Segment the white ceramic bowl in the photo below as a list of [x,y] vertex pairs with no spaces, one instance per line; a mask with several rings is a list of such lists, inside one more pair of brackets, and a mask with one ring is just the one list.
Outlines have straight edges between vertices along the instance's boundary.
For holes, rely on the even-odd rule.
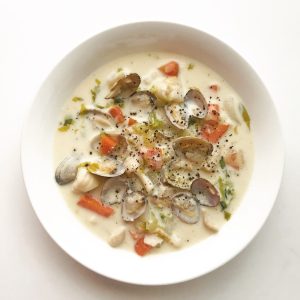
[[[26,187],[33,207],[44,228],[62,249],[76,260],[91,270],[108,277],[130,283],[149,285],[160,285],[185,281],[200,276],[217,268],[233,258],[250,242],[260,229],[268,216],[274,203],[279,188],[283,166],[283,149],[278,118],[269,94],[255,71],[234,51],[222,42],[204,32],[188,27],[176,24],[157,22],[146,22],[126,25],[108,30],[97,35],[78,46],[57,65],[45,81],[39,91],[34,102],[23,133],[22,150],[22,165]],[[57,126],[57,116],[64,102],[75,87],[88,75],[102,64],[121,55],[141,51],[156,51],[176,52],[196,59],[206,64],[224,77],[241,96],[245,102],[251,116],[255,147],[255,162],[253,174],[246,194],[235,214],[219,233],[191,247],[170,253],[140,257],[132,252],[112,248],[82,225],[67,206],[55,184],[52,154],[54,133]]]

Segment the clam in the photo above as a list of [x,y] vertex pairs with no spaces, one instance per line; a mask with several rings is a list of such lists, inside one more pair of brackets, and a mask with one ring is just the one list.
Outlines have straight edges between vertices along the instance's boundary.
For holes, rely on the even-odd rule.
[[194,196],[189,192],[182,191],[172,196],[172,209],[174,214],[182,221],[189,224],[194,224],[198,222],[200,218],[200,209],[199,205]]
[[185,136],[187,137],[181,137],[176,139],[173,143],[173,148],[177,156],[182,157],[194,163],[198,163],[200,164],[204,161],[205,161],[207,157],[211,155],[213,148],[212,144],[197,137],[189,136]]
[[197,118],[204,118],[207,114],[208,110],[208,106],[206,101],[202,93],[197,89],[190,89],[186,94],[184,98],[184,100],[188,114]]
[[163,177],[166,182],[172,186],[177,188],[184,189],[189,189],[192,182],[195,178],[195,171],[193,165],[188,161],[183,159],[177,160],[169,162],[164,168],[163,171]]
[[202,178],[197,178],[199,179],[194,180],[191,185],[191,193],[194,195],[201,205],[207,206],[214,207],[218,205],[220,201],[220,196],[216,188],[207,180]]
[[[119,158],[126,154],[127,146],[128,146],[126,138],[118,133],[109,132],[111,133],[107,134],[105,134],[111,137],[117,141],[117,145],[116,146],[109,155],[116,158]],[[100,139],[102,133],[100,134],[98,134],[92,138],[90,143],[91,149],[98,153],[100,152],[101,142],[101,137]]]
[[104,203],[109,205],[116,204],[120,204],[126,193],[128,188],[128,184],[126,180],[122,178],[118,177],[113,177],[115,178],[110,178],[106,180],[102,188],[100,198]]
[[67,184],[75,179],[77,174],[78,166],[80,164],[82,156],[81,154],[73,154],[69,156],[68,156],[60,163],[56,169],[55,174],[55,179],[58,184],[61,185]]
[[125,173],[126,168],[124,166],[122,162],[112,157],[111,157],[105,156],[107,157],[97,157],[93,158],[86,162],[84,164],[89,172],[96,175],[104,177],[116,177],[121,175]]
[[83,109],[84,113],[89,114],[89,118],[93,123],[96,128],[99,129],[99,127],[106,130],[112,128],[116,129],[115,124],[116,126],[116,123],[114,119],[107,111],[92,104],[88,104],[90,105],[85,105]]
[[138,91],[140,92],[136,92],[125,100],[127,105],[128,109],[132,108],[132,112],[135,114],[133,117],[135,120],[141,123],[144,122],[148,122],[149,116],[153,109],[156,101],[156,97],[149,91]]
[[188,127],[188,122],[189,116],[187,112],[185,104],[173,104],[169,105],[166,105],[165,107],[165,111],[166,115],[171,123],[176,127],[180,129],[187,129]]
[[131,73],[131,74],[125,76],[118,80],[112,87],[109,93],[105,98],[108,99],[115,98],[124,99],[129,97],[136,92],[140,84],[141,80],[139,75],[135,73]]
[[121,211],[122,219],[125,221],[133,221],[143,214],[146,210],[147,202],[145,195],[142,192],[134,191],[130,193],[128,192],[123,199],[122,204]]

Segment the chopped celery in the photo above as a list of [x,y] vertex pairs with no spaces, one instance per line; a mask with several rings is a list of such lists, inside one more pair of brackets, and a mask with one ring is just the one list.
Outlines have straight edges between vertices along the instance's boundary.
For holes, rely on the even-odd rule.
[[243,119],[246,124],[248,128],[249,130],[250,128],[250,117],[247,110],[246,110],[245,106],[242,106],[242,115]]
[[79,114],[82,115],[83,115],[87,113],[87,109],[85,105],[83,104],[82,103],[80,109]]
[[114,103],[115,105],[119,105],[121,107],[125,106],[124,105],[124,100],[119,97],[115,97],[114,99]]
[[97,96],[100,91],[100,89],[101,81],[99,79],[95,79],[95,81],[96,85],[90,90],[92,97],[92,101],[95,102]]
[[73,97],[72,100],[74,102],[80,102],[84,100],[83,98],[79,97]]
[[235,192],[234,189],[233,184],[229,179],[223,180],[220,176],[218,180],[219,190],[221,195],[221,199],[220,204],[222,208],[222,210],[226,209],[230,204],[231,201],[233,200]]
[[164,124],[164,122],[158,119],[155,112],[153,111],[149,113],[149,126],[154,129],[162,128]]
[[224,211],[224,218],[228,221],[231,217],[231,213],[227,211]]
[[220,163],[221,168],[224,169],[225,168],[225,164],[224,157],[222,156],[219,163]]
[[194,69],[194,64],[193,63],[189,63],[187,69],[190,70]]

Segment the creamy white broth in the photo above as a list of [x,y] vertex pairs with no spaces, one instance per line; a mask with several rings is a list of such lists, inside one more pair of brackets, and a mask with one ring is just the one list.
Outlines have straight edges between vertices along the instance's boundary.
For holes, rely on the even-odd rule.
[[[67,118],[71,118],[75,121],[66,132],[59,131],[55,132],[54,155],[54,167],[56,168],[63,159],[72,153],[83,153],[88,156],[91,152],[90,143],[91,138],[100,132],[86,116],[77,116],[82,104],[87,105],[92,103],[91,89],[95,87],[97,78],[101,81],[100,90],[96,98],[96,103],[101,106],[105,106],[110,100],[104,99],[110,89],[107,82],[118,71],[128,73],[138,73],[142,80],[140,89],[151,89],[157,75],[157,68],[170,61],[178,62],[180,69],[178,77],[182,85],[183,95],[192,87],[199,88],[208,103],[220,105],[220,118],[230,125],[229,129],[221,139],[223,146],[222,151],[229,151],[230,147],[243,153],[244,163],[239,172],[229,167],[230,178],[234,185],[235,195],[226,211],[232,214],[238,206],[247,187],[252,170],[253,160],[253,143],[251,133],[241,117],[239,123],[232,119],[224,109],[224,101],[232,100],[238,103],[243,103],[238,94],[232,89],[228,83],[211,69],[197,61],[183,56],[171,53],[137,53],[114,60],[102,66],[80,83],[63,106],[58,121],[58,127],[62,126],[61,122]],[[63,197],[71,209],[77,215],[79,220],[85,224],[102,239],[107,240],[116,227],[124,224],[130,229],[131,225],[126,224],[122,219],[120,211],[120,205],[113,205],[115,212],[112,216],[105,218],[77,205],[80,195],[72,192],[72,183],[57,187],[61,190]],[[182,239],[182,247],[193,244],[215,233],[204,225],[202,214],[198,223],[193,225],[184,223],[175,217],[175,226],[173,231]],[[215,208],[204,208],[214,214],[212,215],[219,227],[227,222],[219,206]],[[201,177],[208,180],[218,188],[219,173],[201,172]],[[124,242],[119,247],[133,251],[135,242],[127,230]],[[151,253],[173,250],[177,248],[164,241],[160,248],[152,249]],[[138,113],[132,117],[141,122],[148,118],[148,114]],[[128,116],[135,108],[124,105],[123,113]],[[102,185],[89,193],[99,198]],[[217,92],[209,87],[213,84],[217,84],[219,88]],[[81,97],[84,101],[72,102],[73,97]],[[103,184],[106,178],[101,178]],[[91,157],[95,154],[92,150]]]

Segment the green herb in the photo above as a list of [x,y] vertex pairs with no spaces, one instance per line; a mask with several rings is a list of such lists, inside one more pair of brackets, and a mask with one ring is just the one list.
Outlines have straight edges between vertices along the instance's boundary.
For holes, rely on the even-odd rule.
[[80,109],[79,114],[82,115],[83,115],[87,113],[87,109],[85,105],[83,104],[82,103]]
[[223,200],[224,196],[224,185],[223,180],[220,176],[218,179],[219,190],[221,194],[221,197]]
[[219,163],[220,163],[221,168],[224,169],[225,168],[225,164],[224,157],[222,156]]
[[80,102],[84,100],[83,98],[79,97],[73,97],[72,100],[74,102]]
[[220,204],[222,208],[222,210],[225,210],[227,207],[227,205],[225,201],[220,201]]
[[62,126],[57,129],[62,132],[66,132],[69,128],[71,126],[68,125],[66,126]]
[[164,124],[164,122],[158,119],[155,112],[153,111],[149,113],[149,126],[154,129],[162,128]]
[[74,120],[73,122],[73,119],[69,118],[67,120],[66,118],[63,125],[65,126],[73,124]]
[[100,89],[101,81],[99,79],[95,79],[95,82],[96,84],[93,89],[90,90],[92,97],[92,101],[95,102],[97,96],[100,91]]
[[220,204],[223,210],[227,208],[232,200],[233,200],[235,192],[234,189],[232,182],[229,180],[228,179],[224,181],[220,176],[218,180],[219,190],[221,195],[221,199]]
[[115,105],[119,105],[121,107],[125,106],[124,105],[124,100],[119,97],[115,97],[114,99],[114,103]]
[[102,106],[97,104],[95,106],[100,109],[104,109],[105,107],[106,106]]
[[250,117],[245,107],[246,106],[242,106],[242,115],[243,119],[247,126],[250,131]]
[[96,172],[100,168],[98,163],[91,163],[87,166],[87,170],[91,173]]
[[64,132],[68,131],[70,127],[74,122],[75,121],[71,118],[66,118],[64,121],[63,125],[57,129],[60,130],[58,131]]
[[227,211],[224,211],[224,218],[228,221],[231,217],[231,213]]
[[189,63],[187,69],[190,70],[194,69],[194,64],[193,63]]
[[117,72],[119,72],[123,71],[123,68],[119,67],[117,70]]

